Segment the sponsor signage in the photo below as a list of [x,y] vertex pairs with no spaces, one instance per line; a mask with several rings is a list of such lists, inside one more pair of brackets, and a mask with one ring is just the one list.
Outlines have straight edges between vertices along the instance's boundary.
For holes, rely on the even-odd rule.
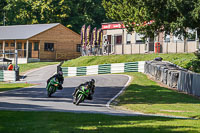
[[116,23],[114,24],[102,24],[102,30],[109,29],[119,29],[124,28],[126,27],[122,24],[120,23]]
[[83,25],[81,29],[81,44],[84,45],[85,35],[85,25]]
[[90,32],[91,26],[89,25],[86,30],[85,43],[86,45],[90,45]]
[[[121,23],[111,23],[109,24],[102,24],[102,30],[111,29],[121,29],[126,27]],[[154,21],[155,20],[151,20],[148,22],[146,21],[141,25],[133,23],[134,24],[137,26],[142,26],[151,25]]]

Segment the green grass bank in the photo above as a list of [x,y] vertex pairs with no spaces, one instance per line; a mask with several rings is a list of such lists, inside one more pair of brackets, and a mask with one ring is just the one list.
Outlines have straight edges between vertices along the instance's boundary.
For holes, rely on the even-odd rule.
[[164,133],[173,132],[200,132],[200,120],[183,119],[179,119],[159,117],[152,117],[130,116],[114,116],[99,114],[83,114],[55,112],[31,112],[9,111],[0,111],[0,132],[3,133],[117,133],[139,133],[160,132]]
[[136,72],[134,73],[124,73],[133,77],[133,78],[130,84],[123,93],[122,95],[121,95],[115,100],[117,104],[114,105],[114,108],[129,110],[137,112],[140,112],[148,114],[158,114],[162,115],[179,116],[194,118],[200,119],[200,99],[183,93],[178,92],[175,90],[170,89],[163,87],[162,87],[157,83],[156,82],[149,79],[146,75],[141,73]]
[[143,54],[125,55],[118,55],[100,56],[85,56],[68,61],[64,62],[63,67],[72,67],[85,66],[101,64],[117,63],[130,62],[141,61],[145,61],[152,60],[157,57],[162,57],[164,61],[169,61],[180,66],[184,68],[188,68],[188,63],[189,65],[192,60],[196,59],[196,57],[193,53],[190,53],[186,54]]
[[23,88],[31,86],[33,86],[33,84],[19,83],[8,83],[0,82],[0,93],[2,91],[6,91],[16,89]]

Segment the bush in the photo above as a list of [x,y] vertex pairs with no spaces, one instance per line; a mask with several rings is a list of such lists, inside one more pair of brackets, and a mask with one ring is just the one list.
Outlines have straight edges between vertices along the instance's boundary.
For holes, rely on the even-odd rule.
[[196,55],[196,59],[194,59],[187,64],[186,67],[188,69],[194,72],[200,73],[200,51],[199,50],[195,52],[194,53],[195,57]]
[[187,64],[186,68],[194,72],[200,73],[200,60],[193,60]]
[[196,59],[200,60],[200,50],[196,50],[198,51],[194,52],[194,55],[198,58]]

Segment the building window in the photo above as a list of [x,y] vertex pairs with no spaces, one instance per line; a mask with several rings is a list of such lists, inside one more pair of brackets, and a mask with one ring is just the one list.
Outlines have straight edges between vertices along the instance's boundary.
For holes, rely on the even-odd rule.
[[36,42],[34,44],[34,51],[39,51],[39,44],[40,43]]
[[17,49],[22,49],[22,43],[17,43]]
[[5,47],[9,47],[9,44],[7,43],[5,43]]
[[15,47],[15,43],[11,43],[10,45],[11,47]]
[[136,34],[136,43],[140,44],[143,43],[144,43],[144,38],[143,40],[144,35],[137,33]]
[[115,35],[114,40],[115,40],[115,44],[122,44],[122,35]]
[[0,45],[0,49],[3,49],[3,46],[1,42]]
[[54,49],[54,43],[44,43],[44,51],[52,51],[53,53]]
[[131,34],[127,34],[126,39],[126,44],[131,44]]
[[26,44],[26,43],[23,43],[24,47],[25,50],[27,45]]
[[77,52],[81,52],[81,44],[77,44],[76,51]]

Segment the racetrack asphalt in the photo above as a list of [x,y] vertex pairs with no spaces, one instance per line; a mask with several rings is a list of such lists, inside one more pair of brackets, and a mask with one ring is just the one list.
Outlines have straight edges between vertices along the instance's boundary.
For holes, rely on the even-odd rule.
[[[31,111],[52,111],[63,112],[86,113],[99,113],[112,115],[129,116],[135,116],[139,115],[150,116],[160,116],[158,115],[147,115],[142,113],[132,112],[121,110],[116,110],[112,108],[105,106],[112,101],[110,100],[115,97],[124,87],[130,79],[127,75],[117,75],[119,74],[102,75],[82,76],[76,77],[68,77],[64,79],[63,90],[59,90],[50,97],[51,98],[47,97],[46,86],[46,82],[49,77],[53,75],[56,71],[56,65],[52,65],[46,67],[40,68],[27,73],[23,81],[18,81],[20,82],[35,83],[36,85],[32,87],[18,89],[4,92],[0,92],[0,110],[8,110]],[[77,106],[72,103],[72,94],[75,88],[80,84],[84,82],[92,79],[93,78],[96,82],[96,87],[95,92],[93,96],[93,100],[86,100]]]
[[[123,75],[99,75],[89,76],[71,77],[65,78],[63,86],[63,90],[59,90],[55,93],[49,98],[47,97],[46,86],[46,82],[49,77],[53,75],[56,71],[56,65],[52,65],[46,67],[40,68],[29,72],[23,77],[25,77],[21,82],[33,83],[37,85],[36,86],[25,88],[8,91],[0,93],[0,110],[6,110],[41,111],[50,111],[67,112],[90,113],[116,114],[117,115],[136,115],[138,114],[125,111],[115,110],[106,106],[107,103],[116,95],[117,95],[128,81],[130,77]],[[86,100],[77,106],[72,103],[72,94],[75,88],[80,84],[93,78],[96,80],[96,87],[95,92],[93,96],[93,100]]]

